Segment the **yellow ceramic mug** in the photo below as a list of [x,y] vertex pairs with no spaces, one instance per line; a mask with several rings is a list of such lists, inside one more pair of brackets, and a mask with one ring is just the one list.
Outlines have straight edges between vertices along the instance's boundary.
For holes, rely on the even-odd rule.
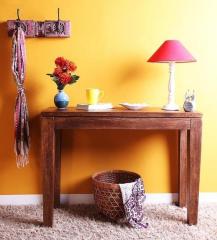
[[88,104],[96,104],[98,103],[100,98],[104,95],[104,92],[102,90],[93,88],[88,88],[90,89],[86,89],[86,93],[87,101]]

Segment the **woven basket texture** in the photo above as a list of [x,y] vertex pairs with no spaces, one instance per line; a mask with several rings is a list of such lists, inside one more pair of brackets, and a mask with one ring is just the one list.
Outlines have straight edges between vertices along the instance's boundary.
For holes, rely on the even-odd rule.
[[117,221],[125,217],[124,207],[122,199],[121,188],[120,190],[119,184],[121,184],[133,182],[141,176],[136,173],[127,171],[119,170],[113,170],[111,171],[106,171],[97,173],[92,176],[92,178],[94,189],[94,197],[97,208],[99,212],[111,219],[115,221]]

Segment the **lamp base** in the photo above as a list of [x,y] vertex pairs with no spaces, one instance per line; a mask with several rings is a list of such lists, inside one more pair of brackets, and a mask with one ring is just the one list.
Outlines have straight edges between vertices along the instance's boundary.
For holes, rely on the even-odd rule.
[[179,106],[177,104],[173,103],[169,103],[165,105],[164,105],[162,109],[168,111],[179,111]]

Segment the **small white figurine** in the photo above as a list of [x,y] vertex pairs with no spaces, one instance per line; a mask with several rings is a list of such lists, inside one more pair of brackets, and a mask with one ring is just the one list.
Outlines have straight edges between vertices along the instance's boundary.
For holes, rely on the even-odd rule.
[[192,93],[188,90],[185,94],[185,100],[183,106],[184,110],[187,112],[191,112],[195,111],[196,106],[195,97],[195,93],[194,89]]

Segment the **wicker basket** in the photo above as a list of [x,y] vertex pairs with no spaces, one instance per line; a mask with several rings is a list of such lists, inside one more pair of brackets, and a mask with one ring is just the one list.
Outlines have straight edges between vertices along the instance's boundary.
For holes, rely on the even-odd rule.
[[94,187],[94,194],[95,202],[99,212],[113,220],[116,221],[124,217],[125,213],[124,212],[124,207],[123,205],[121,192],[120,188],[118,184],[128,183],[132,182],[141,177],[137,174],[132,172],[120,170],[114,170],[112,171],[106,171],[97,173],[92,176],[93,183]]

